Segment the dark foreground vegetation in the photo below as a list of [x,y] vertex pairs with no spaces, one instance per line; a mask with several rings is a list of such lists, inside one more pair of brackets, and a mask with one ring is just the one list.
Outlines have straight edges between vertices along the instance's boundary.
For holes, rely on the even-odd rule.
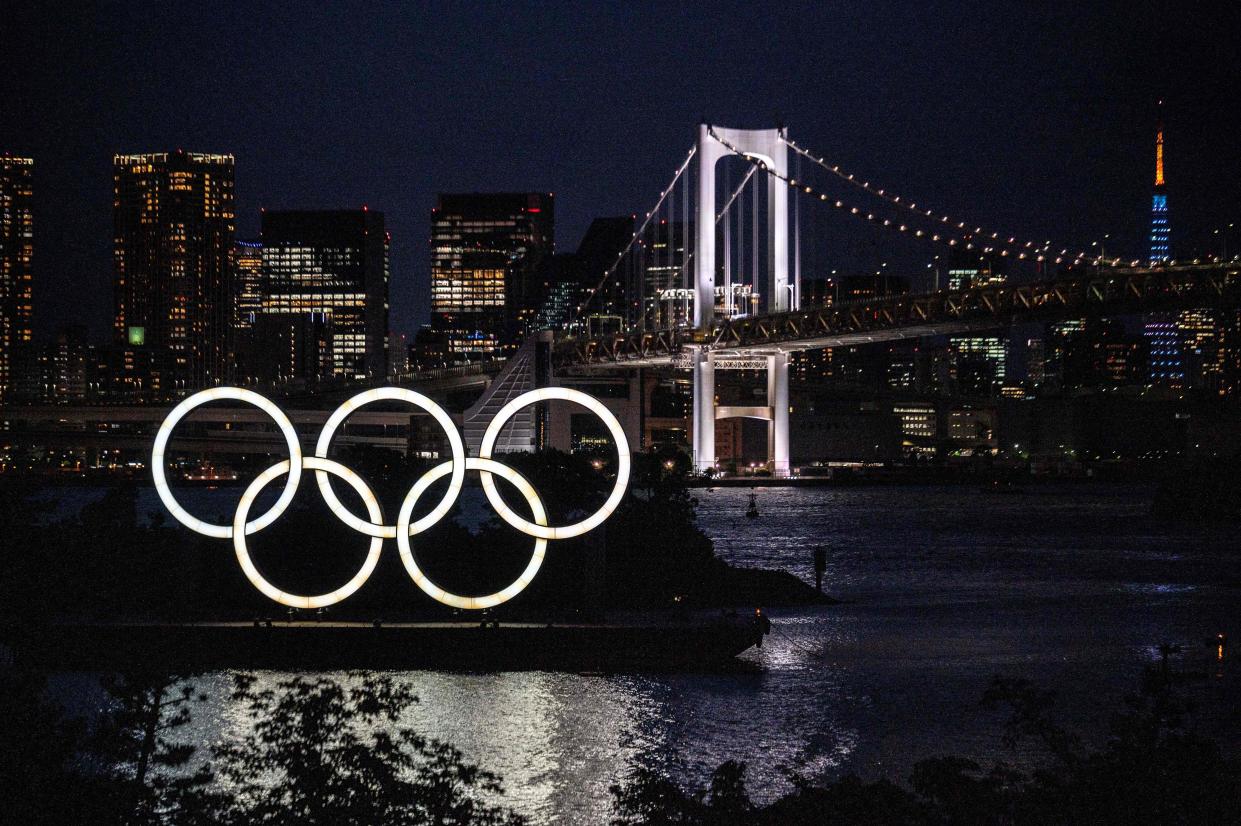
[[[48,515],[57,491],[8,483],[0,492],[0,535],[5,536],[5,576],[0,579],[0,626],[64,618],[113,621],[126,619],[199,620],[282,618],[287,610],[258,593],[242,576],[230,541],[203,537],[182,527],[161,511],[138,514],[136,487],[118,486],[74,515],[54,520]],[[732,568],[719,558],[695,521],[695,502],[686,485],[688,461],[679,453],[637,455],[628,494],[605,525],[580,538],[550,542],[543,566],[529,589],[493,612],[496,618],[577,619],[603,610],[684,606],[743,609],[814,602],[824,599],[793,574]],[[293,507],[275,524],[248,539],[251,556],[269,580],[294,593],[323,593],[349,580],[366,556],[367,538],[343,526],[323,505],[312,474],[305,475]],[[511,583],[529,563],[532,540],[504,524],[489,511],[475,533],[447,518],[413,539],[420,566],[439,585],[457,593],[489,594]],[[615,477],[603,458],[548,452],[504,457],[534,484],[553,524],[569,524],[596,510],[607,497]],[[452,613],[417,590],[398,558],[394,542],[388,540],[376,571],[357,593],[329,611],[331,617],[364,621],[443,618]],[[390,522],[411,485],[427,468],[390,451],[369,448],[337,457],[358,471],[376,493]],[[415,514],[427,513],[438,501],[447,483],[444,479],[428,490]],[[499,487],[514,509],[528,516],[527,505],[503,482]],[[365,513],[345,486],[335,487],[343,502],[357,513]],[[231,513],[197,513],[198,517],[221,524],[231,522]],[[269,506],[260,499],[253,514]],[[267,492],[274,496],[281,487],[274,483]]]
[[961,755],[937,757],[917,762],[906,786],[885,778],[867,783],[852,775],[823,785],[790,776],[795,791],[767,805],[754,803],[745,785],[746,765],[729,761],[716,769],[706,789],[685,789],[647,768],[635,767],[622,784],[613,785],[615,826],[682,824],[686,826],[955,826],[1181,826],[1241,823],[1241,761],[1225,756],[1217,742],[1190,731],[1187,725],[1194,709],[1174,692],[1175,675],[1166,665],[1145,672],[1139,693],[1127,698],[1123,708],[1111,716],[1101,748],[1087,748],[1084,738],[1055,722],[1054,695],[1024,680],[995,678],[984,694],[983,704],[1005,707],[1009,714],[1001,737],[1010,748],[1032,740],[1043,757],[1036,769],[1019,769],[1003,762],[987,767]]
[[[360,672],[344,680],[299,676],[277,679],[236,674],[231,698],[245,718],[230,741],[191,744],[187,727],[205,698],[190,681],[164,674],[106,677],[109,701],[92,721],[67,718],[47,696],[41,676],[10,667],[0,670],[0,700],[6,710],[6,724],[0,728],[0,791],[6,822],[26,824],[362,824],[513,825],[527,822],[504,805],[501,778],[469,762],[457,749],[398,725],[415,698],[407,687],[390,677]],[[1010,746],[1031,738],[1042,748],[1043,760],[1034,770],[1001,764],[986,768],[963,756],[936,757],[917,764],[907,784],[848,777],[824,784],[792,776],[794,791],[771,803],[756,804],[746,788],[744,764],[721,764],[705,789],[686,789],[652,769],[636,767],[613,787],[613,825],[762,826],[769,824],[865,824],[907,826],[1089,824],[1233,824],[1241,822],[1241,765],[1225,757],[1217,744],[1188,730],[1193,709],[1174,693],[1172,672],[1162,667],[1145,673],[1141,688],[1111,720],[1102,746],[1093,748],[1054,721],[1054,696],[1024,681],[995,678],[983,699],[1010,712],[1002,735]]]

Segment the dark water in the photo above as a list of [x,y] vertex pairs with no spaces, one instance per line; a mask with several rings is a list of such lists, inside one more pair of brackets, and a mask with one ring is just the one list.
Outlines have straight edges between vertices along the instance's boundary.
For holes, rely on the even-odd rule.
[[[847,772],[903,779],[916,759],[943,753],[1022,760],[1000,745],[996,715],[977,706],[990,675],[1027,676],[1060,690],[1068,718],[1095,728],[1166,640],[1183,646],[1182,666],[1209,674],[1189,688],[1207,707],[1199,723],[1235,747],[1241,737],[1235,648],[1241,639],[1241,552],[1229,531],[1160,523],[1148,517],[1149,489],[1090,483],[1006,495],[961,488],[770,489],[759,492],[761,519],[744,518],[747,490],[701,491],[699,517],[723,558],[741,565],[786,568],[810,580],[812,548],[828,547],[827,590],[849,602],[833,608],[774,612],[775,630],[762,648],[745,655],[758,666],[753,673],[601,676],[550,673],[464,674],[425,672],[405,674],[422,699],[408,723],[458,746],[473,760],[504,775],[510,803],[539,822],[606,823],[610,802],[608,788],[636,758],[662,765],[683,779],[702,781],[724,759],[746,760],[755,796],[768,797],[784,791],[786,769],[817,777]],[[245,725],[244,716],[226,700],[227,674],[205,677],[213,701],[195,717],[193,740],[217,741]],[[1219,678],[1209,638],[1228,632],[1234,649]],[[87,704],[95,696],[88,677],[67,681],[67,692]]]

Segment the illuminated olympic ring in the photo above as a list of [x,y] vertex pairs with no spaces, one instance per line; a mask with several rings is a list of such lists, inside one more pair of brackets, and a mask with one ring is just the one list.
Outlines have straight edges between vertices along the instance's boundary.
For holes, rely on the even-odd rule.
[[[600,401],[584,393],[566,388],[542,388],[522,394],[505,405],[486,428],[478,457],[466,458],[463,440],[446,412],[429,398],[413,391],[389,387],[363,391],[340,405],[326,421],[311,458],[303,455],[297,433],[288,417],[271,401],[247,389],[223,387],[198,392],[178,404],[160,425],[152,453],[152,473],[158,495],[175,519],[195,532],[216,538],[231,538],[243,573],[255,588],[278,603],[299,608],[320,608],[339,603],[358,590],[374,571],[386,538],[395,538],[403,565],[417,586],[433,599],[456,608],[477,609],[492,607],[511,599],[527,587],[543,563],[547,540],[573,538],[594,529],[609,517],[624,496],[631,470],[628,443],[619,421]],[[582,521],[563,527],[548,526],[544,506],[528,480],[515,470],[491,458],[502,427],[516,412],[531,404],[556,399],[575,402],[601,417],[618,449],[616,485],[600,509]],[[180,506],[167,483],[164,466],[168,443],[175,426],[199,405],[224,398],[253,404],[273,419],[284,437],[291,456],[261,472],[245,490],[231,525],[217,525],[197,519]],[[496,593],[475,598],[449,593],[432,582],[418,566],[409,538],[430,528],[448,513],[462,490],[466,470],[478,470],[488,500],[503,520],[536,540],[529,564],[513,583]],[[264,578],[250,558],[245,537],[269,526],[284,513],[295,495],[304,469],[314,470],[320,491],[331,512],[352,529],[372,538],[365,562],[349,582],[332,592],[313,596],[296,595],[281,590]],[[326,457],[334,434],[346,418],[359,407],[381,400],[403,401],[430,414],[445,431],[452,457],[420,476],[404,499],[395,525],[384,524],[382,510],[372,491],[353,470]],[[268,484],[285,473],[288,477],[278,501],[263,515],[247,522],[253,502]],[[527,501],[535,521],[525,520],[506,504],[495,487],[495,474],[514,485]],[[411,522],[414,506],[432,483],[450,474],[448,491],[426,516]],[[338,476],[352,487],[364,503],[369,519],[360,519],[342,504],[331,487],[330,475]]]

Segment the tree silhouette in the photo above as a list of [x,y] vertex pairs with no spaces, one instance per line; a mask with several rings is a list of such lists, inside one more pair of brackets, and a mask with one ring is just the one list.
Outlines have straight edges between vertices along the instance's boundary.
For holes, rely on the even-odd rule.
[[428,739],[407,728],[391,728],[417,699],[408,688],[383,675],[356,674],[357,683],[348,687],[330,678],[291,677],[272,688],[261,688],[253,675],[236,675],[234,698],[245,706],[254,728],[239,740],[212,748],[217,776],[234,792],[228,801],[216,801],[215,821],[225,824],[409,824],[516,826],[525,822],[522,817],[486,802],[483,797],[504,793],[499,777],[466,762],[461,752],[447,744]]

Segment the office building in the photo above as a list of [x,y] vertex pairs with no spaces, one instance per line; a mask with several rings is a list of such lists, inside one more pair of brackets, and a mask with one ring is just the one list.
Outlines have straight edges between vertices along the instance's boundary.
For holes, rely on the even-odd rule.
[[595,218],[582,239],[574,256],[580,269],[582,290],[574,316],[574,326],[583,332],[594,333],[617,332],[636,322],[641,305],[641,287],[637,263],[640,257],[631,251],[623,255],[634,236],[635,215]]
[[257,240],[238,240],[234,243],[233,262],[234,286],[237,294],[236,303],[235,328],[247,329],[253,326],[256,316],[261,312],[264,289],[262,271],[262,242]]
[[997,393],[1004,383],[1007,373],[1008,343],[1005,337],[993,335],[950,336],[949,342],[955,356],[955,369],[956,385],[959,392],[970,395],[987,396]]
[[431,252],[432,328],[443,339],[452,360],[475,360],[514,352],[533,327],[547,290],[539,275],[543,259],[554,252],[554,197],[548,193],[479,193],[471,194],[440,194],[432,213]]
[[662,220],[648,225],[640,242],[640,262],[642,285],[643,327],[650,330],[669,329],[688,324],[692,318],[694,292],[689,282],[688,263],[688,238],[692,226],[686,222]]
[[258,342],[274,341],[289,357],[281,368],[280,380],[301,379],[315,382],[327,376],[351,380],[384,379],[388,369],[387,342],[389,306],[389,241],[383,213],[364,208],[355,210],[313,211],[265,211],[262,218],[262,259],[263,299],[255,337]]
[[1167,314],[1155,314],[1148,317],[1144,327],[1148,355],[1148,379],[1151,384],[1167,386],[1173,389],[1182,389],[1185,383],[1185,373],[1182,357],[1180,332],[1175,318]]
[[0,154],[0,403],[10,394],[15,378],[15,362],[20,358],[18,352],[31,346],[33,314],[33,159]]
[[161,374],[158,383],[171,396],[203,388],[231,381],[231,355],[235,305],[231,262],[234,238],[234,158],[230,155],[178,152],[122,155],[114,157],[114,339],[129,346],[149,348],[154,357],[152,369]]
[[1226,316],[1225,312],[1206,309],[1183,310],[1176,318],[1186,387],[1218,393],[1223,385],[1227,358],[1226,345],[1226,332],[1221,322]]
[[976,250],[954,249],[949,253],[948,290],[958,290],[1003,284],[1007,278],[1001,266],[988,255],[980,253]]

